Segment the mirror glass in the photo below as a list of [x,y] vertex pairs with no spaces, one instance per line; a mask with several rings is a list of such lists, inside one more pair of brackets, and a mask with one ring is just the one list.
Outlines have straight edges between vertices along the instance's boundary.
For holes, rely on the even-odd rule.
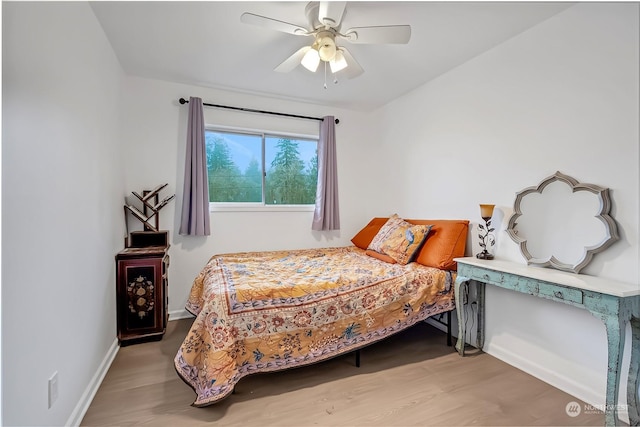
[[514,206],[514,213],[509,222],[507,231],[511,238],[520,245],[521,252],[529,264],[547,266],[576,273],[586,266],[594,254],[604,249],[617,239],[617,229],[613,218],[609,216],[610,205],[608,193],[608,189],[590,184],[581,184],[572,178],[558,172],[544,180],[537,186],[527,188],[517,194]]

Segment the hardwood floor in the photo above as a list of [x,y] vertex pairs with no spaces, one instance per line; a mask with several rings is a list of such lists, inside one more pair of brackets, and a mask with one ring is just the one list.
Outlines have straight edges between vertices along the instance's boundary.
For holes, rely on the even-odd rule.
[[356,369],[354,355],[350,354],[311,366],[274,373],[249,376],[240,381],[234,394],[223,401],[205,408],[191,407],[195,394],[177,375],[173,366],[173,358],[192,320],[171,321],[163,341],[133,345],[121,348],[84,418],[82,426],[201,426],[222,425],[263,426],[413,426],[508,425],[602,425],[605,419],[601,413],[591,414],[583,411],[576,417],[567,416],[566,405],[575,400],[584,410],[584,403],[569,395],[484,353],[471,354],[462,358],[445,344],[445,335],[425,322],[361,351],[362,366]]

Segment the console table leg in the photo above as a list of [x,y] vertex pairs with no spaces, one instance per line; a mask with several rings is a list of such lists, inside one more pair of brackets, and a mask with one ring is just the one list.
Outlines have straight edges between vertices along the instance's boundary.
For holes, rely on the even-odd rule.
[[477,291],[477,327],[476,346],[478,350],[482,350],[484,345],[485,335],[485,290],[486,284],[482,282],[475,282]]
[[638,389],[639,383],[638,379],[640,368],[640,318],[632,317],[630,321],[632,337],[631,353],[627,391],[627,403],[630,425],[633,426],[640,426],[640,414],[638,408],[640,405],[638,398]]
[[619,385],[620,381],[620,367],[621,369],[625,337],[625,326],[626,320],[621,314],[608,316],[604,318],[607,333],[608,351],[608,365],[605,408],[605,426],[612,426],[618,425],[618,415],[617,410]]
[[456,345],[456,349],[461,356],[464,356],[465,344],[466,329],[465,325],[466,321],[465,316],[463,293],[468,289],[468,279],[458,275],[454,284],[455,300],[458,324],[458,336]]

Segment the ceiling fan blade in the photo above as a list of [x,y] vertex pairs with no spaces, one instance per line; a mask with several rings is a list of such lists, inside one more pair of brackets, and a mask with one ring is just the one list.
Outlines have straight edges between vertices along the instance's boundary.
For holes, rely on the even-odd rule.
[[337,73],[339,75],[345,76],[348,80],[354,78],[362,74],[364,70],[347,49],[341,46],[339,49],[343,54],[347,63],[347,67]]
[[334,1],[321,1],[319,5],[318,19],[321,24],[334,28],[339,26],[341,22],[346,6],[346,2]]
[[348,29],[344,34],[345,38],[351,43],[374,44],[405,44],[409,42],[411,35],[411,25],[394,25],[392,26],[382,26],[356,27]]
[[300,65],[301,61],[304,56],[311,48],[310,46],[304,46],[297,51],[284,61],[275,68],[274,71],[279,72],[286,73],[291,71],[299,65]]
[[282,32],[298,35],[308,35],[309,31],[301,26],[270,18],[246,12],[241,15],[240,21],[244,23],[263,27]]

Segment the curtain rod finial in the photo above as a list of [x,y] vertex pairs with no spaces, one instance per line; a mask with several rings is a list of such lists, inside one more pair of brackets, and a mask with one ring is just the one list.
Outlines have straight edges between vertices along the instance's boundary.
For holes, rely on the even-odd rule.
[[182,98],[180,98],[179,101],[180,104],[184,104],[189,102],[186,99]]

